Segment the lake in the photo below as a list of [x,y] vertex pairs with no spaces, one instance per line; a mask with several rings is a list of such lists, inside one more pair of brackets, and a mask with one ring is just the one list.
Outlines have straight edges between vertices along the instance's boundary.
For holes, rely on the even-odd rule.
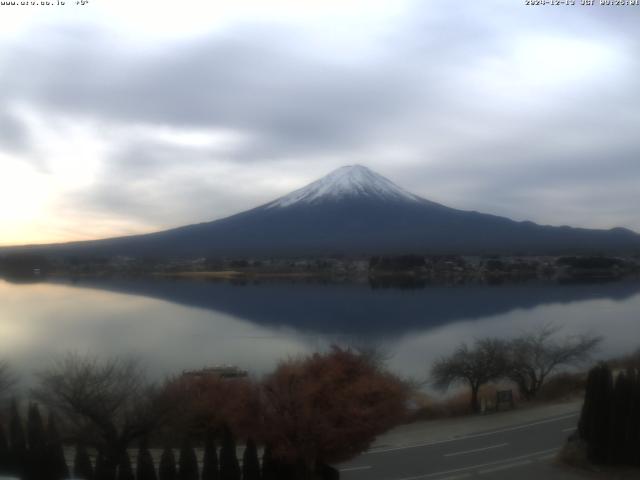
[[258,376],[271,370],[282,359],[323,349],[333,344],[378,346],[390,354],[389,365],[395,372],[421,380],[426,378],[433,360],[452,351],[459,342],[492,335],[508,337],[551,322],[562,326],[562,334],[598,333],[606,337],[597,355],[603,357],[627,353],[640,347],[640,281],[625,281],[595,284],[560,284],[539,282],[493,286],[486,285],[434,286],[418,289],[373,289],[365,284],[275,283],[242,283],[144,278],[136,279],[85,279],[78,280],[53,280],[37,283],[13,283],[0,279],[0,358],[7,358],[21,377],[27,379],[36,371],[46,366],[58,355],[71,351],[101,355],[133,355],[141,358],[151,375],[159,379],[166,374],[218,364],[233,364]]

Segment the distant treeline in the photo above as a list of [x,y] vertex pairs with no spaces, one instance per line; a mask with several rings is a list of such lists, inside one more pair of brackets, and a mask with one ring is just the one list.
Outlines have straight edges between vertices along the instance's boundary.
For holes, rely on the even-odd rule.
[[0,272],[10,275],[31,275],[35,271],[44,273],[49,270],[50,262],[46,256],[31,254],[11,254],[4,256],[0,256]]
[[[356,257],[334,256],[324,257],[266,258],[230,258],[208,257],[189,259],[164,258],[102,257],[59,256],[51,257],[34,254],[23,253],[0,256],[0,272],[6,276],[25,277],[50,274],[71,275],[121,274],[140,275],[156,273],[167,274],[179,274],[191,272],[221,272],[232,271],[238,275],[300,275],[328,280],[371,281],[373,288],[398,286],[402,288],[419,288],[431,283],[454,283],[475,282],[498,283],[534,279],[572,280],[613,279],[640,272],[640,257],[615,257],[603,255],[550,257],[542,256],[515,256],[487,255],[471,256],[435,254],[431,255],[409,253],[398,255],[383,255]],[[406,276],[416,279],[408,284]]]

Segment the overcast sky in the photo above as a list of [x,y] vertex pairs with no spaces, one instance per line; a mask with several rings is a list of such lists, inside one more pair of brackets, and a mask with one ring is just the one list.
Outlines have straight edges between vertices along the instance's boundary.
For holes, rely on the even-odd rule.
[[469,2],[373,0],[213,1],[91,0],[83,7],[68,0],[65,6],[0,6],[0,245],[85,239],[150,231],[219,218],[267,202],[346,164],[362,163],[416,194],[444,204],[548,224],[610,228],[621,225],[640,231],[640,54],[640,7],[528,7],[520,0]]

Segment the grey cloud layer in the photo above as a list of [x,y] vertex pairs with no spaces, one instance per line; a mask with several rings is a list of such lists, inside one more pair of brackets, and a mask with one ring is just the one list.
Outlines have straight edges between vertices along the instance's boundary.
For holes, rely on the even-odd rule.
[[[241,132],[246,140],[228,149],[175,148],[161,142],[116,135],[109,136],[113,153],[94,188],[72,194],[65,200],[103,211],[154,222],[159,227],[223,216],[251,203],[231,189],[211,192],[209,201],[193,202],[221,184],[218,180],[202,180],[209,166],[228,165],[229,184],[245,177],[240,170],[253,169],[256,177],[275,174],[284,160],[301,176],[311,164],[315,171],[328,170],[354,159],[375,166],[384,165],[383,172],[415,192],[441,202],[546,222],[607,226],[614,222],[640,230],[640,221],[631,200],[640,200],[628,184],[640,179],[639,92],[631,80],[640,74],[638,60],[628,57],[625,72],[602,72],[611,80],[594,85],[555,85],[560,92],[506,90],[490,92],[473,80],[485,61],[501,62],[520,33],[605,40],[620,47],[621,56],[636,51],[640,38],[637,28],[640,9],[528,9],[503,2],[488,2],[462,7],[428,7],[418,1],[414,11],[386,37],[375,55],[351,63],[337,62],[305,46],[306,38],[295,30],[263,26],[243,26],[194,41],[166,45],[153,49],[118,43],[105,31],[85,31],[61,27],[38,33],[46,42],[16,44],[0,67],[0,148],[29,150],[28,133],[9,112],[16,101],[45,112],[58,112],[90,119],[106,126],[167,125],[177,128],[222,128]],[[396,167],[377,154],[377,146],[404,146],[411,153]],[[569,199],[575,204],[548,206],[539,195]],[[266,200],[266,192],[256,191],[250,201]],[[196,196],[189,195],[184,185],[192,184]],[[165,201],[155,212],[148,209]]]
[[[100,35],[87,46],[76,46],[74,32],[61,32],[61,45],[51,49],[45,45],[35,50],[31,46],[16,49],[6,68],[10,73],[1,85],[14,97],[56,110],[93,116],[114,121],[142,122],[190,127],[215,126],[250,132],[258,142],[281,153],[308,149],[345,147],[366,140],[361,137],[372,124],[387,121],[410,100],[406,79],[398,72],[381,68],[349,68],[303,58],[284,48],[278,49],[259,35],[245,39],[215,37],[191,44],[172,47],[153,53],[119,50],[117,44],[112,47]],[[33,71],[38,71],[41,81],[33,81]]]

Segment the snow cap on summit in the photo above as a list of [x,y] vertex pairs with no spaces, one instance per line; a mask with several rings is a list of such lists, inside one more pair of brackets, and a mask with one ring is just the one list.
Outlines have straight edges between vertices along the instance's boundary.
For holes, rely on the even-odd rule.
[[334,201],[338,199],[360,197],[389,201],[400,201],[419,202],[423,200],[398,186],[386,178],[361,165],[349,165],[338,168],[324,177],[269,204],[267,208],[287,207],[297,204],[315,204],[329,200]]

